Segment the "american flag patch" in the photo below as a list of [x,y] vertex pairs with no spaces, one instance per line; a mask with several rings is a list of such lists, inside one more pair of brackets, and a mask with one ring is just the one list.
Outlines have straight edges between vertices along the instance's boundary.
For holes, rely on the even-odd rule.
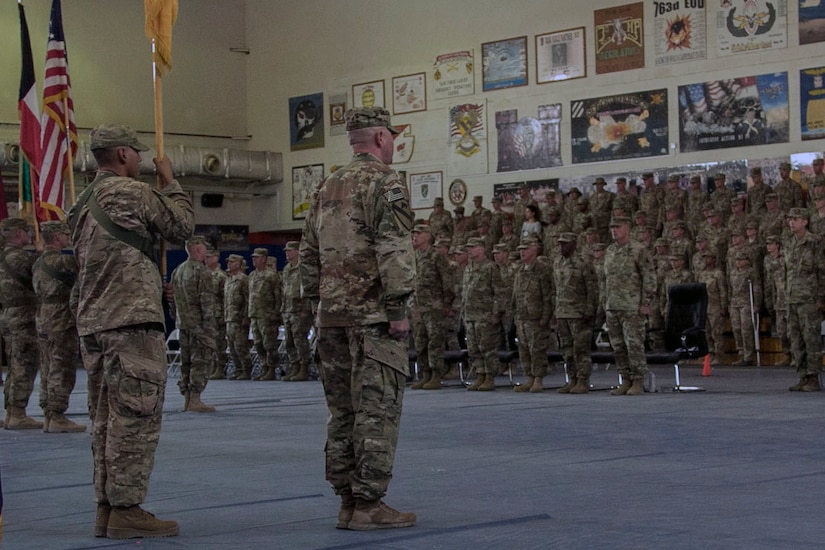
[[384,196],[387,202],[391,203],[405,198],[404,196],[403,189],[399,187],[395,187],[397,188],[392,188],[385,192]]

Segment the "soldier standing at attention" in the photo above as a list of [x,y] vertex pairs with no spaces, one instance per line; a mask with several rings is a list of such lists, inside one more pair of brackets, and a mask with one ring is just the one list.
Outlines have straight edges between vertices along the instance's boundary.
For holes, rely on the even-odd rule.
[[61,254],[62,250],[70,245],[70,232],[67,225],[60,221],[41,222],[41,233],[44,243],[44,251],[33,265],[33,287],[38,299],[36,323],[41,352],[40,379],[40,404],[45,416],[43,432],[52,433],[85,432],[86,426],[71,422],[65,415],[76,380],[76,362],[79,346],[74,310],[70,305],[71,294],[77,275],[77,264],[74,256]]
[[776,334],[780,339],[783,352],[783,356],[778,365],[786,366],[790,364],[790,343],[787,332],[787,323],[786,274],[784,259],[781,249],[781,239],[777,236],[772,235],[767,238],[766,246],[767,253],[763,259],[763,289],[766,308],[773,319],[771,327],[775,327]]
[[511,308],[518,338],[519,360],[528,378],[527,383],[515,387],[516,392],[542,393],[543,389],[543,379],[548,369],[547,351],[554,300],[552,264],[544,257],[538,257],[538,240],[529,238],[522,241],[518,248],[521,262],[515,271],[511,299]]
[[248,314],[250,318],[254,344],[260,360],[261,372],[253,379],[267,381],[276,379],[275,371],[278,361],[278,333],[281,322],[281,284],[279,274],[273,269],[267,267],[268,252],[266,248],[255,248],[252,255],[254,270],[248,277],[249,289],[249,307]]
[[498,366],[496,351],[498,342],[498,325],[500,321],[501,301],[506,298],[501,296],[502,287],[498,267],[485,256],[484,241],[478,238],[471,238],[466,245],[469,260],[463,272],[462,293],[462,313],[465,326],[470,363],[478,378],[466,389],[473,391],[495,391],[495,376]]
[[750,170],[750,175],[753,185],[747,189],[747,210],[749,215],[759,215],[765,211],[765,196],[772,191],[771,187],[766,184],[762,178],[762,171],[761,167],[755,167]]
[[290,365],[290,374],[283,379],[287,381],[308,381],[308,370],[311,354],[308,337],[312,326],[312,314],[310,301],[301,295],[301,281],[299,261],[299,253],[300,241],[288,241],[285,246],[285,253],[287,262],[281,274],[283,300],[281,310],[285,331],[285,346]]
[[576,252],[577,235],[573,233],[564,233],[557,238],[560,254],[556,257],[553,267],[555,294],[555,317],[561,342],[560,347],[568,367],[569,382],[557,391],[560,393],[584,394],[589,392],[592,365],[590,356],[593,322],[597,311],[599,293],[597,276],[591,264],[584,261]]
[[215,308],[215,316],[216,346],[212,371],[209,377],[210,380],[225,379],[225,371],[227,360],[227,350],[226,327],[224,307],[224,289],[227,278],[227,274],[220,268],[220,252],[212,248],[208,248],[206,255],[205,264],[212,277]]
[[437,196],[434,200],[433,210],[429,217],[429,224],[432,235],[438,238],[444,237],[452,239],[454,230],[454,226],[453,219],[450,213],[444,209],[444,199]]
[[216,314],[214,283],[211,273],[203,263],[206,256],[206,240],[201,236],[193,236],[185,245],[189,258],[174,270],[171,276],[176,312],[176,324],[179,331],[181,358],[181,373],[178,386],[184,398],[184,411],[207,413],[215,412],[215,408],[202,402],[201,395],[208,382],[208,376],[214,360],[216,328],[215,324]]
[[762,298],[761,284],[756,275],[756,270],[752,264],[750,255],[746,250],[742,249],[737,251],[731,251],[734,263],[732,264],[728,273],[730,317],[731,326],[741,358],[736,366],[748,366],[753,364],[755,349],[754,316],[758,313]]
[[704,261],[704,268],[695,272],[694,276],[697,282],[705,284],[708,298],[707,317],[707,322],[709,326],[706,331],[709,349],[712,353],[711,360],[713,364],[719,364],[724,357],[724,342],[723,338],[724,326],[724,318],[728,311],[728,284],[724,273],[716,267],[716,254],[708,249],[701,253],[701,257]]
[[778,198],[780,210],[785,214],[789,212],[791,208],[800,207],[804,207],[804,193],[801,186],[790,177],[791,169],[791,164],[788,162],[782,162],[779,168],[781,181],[774,186],[773,191]]
[[726,185],[726,174],[722,173],[718,173],[714,180],[715,188],[710,197],[712,204],[722,217],[726,219],[731,213],[731,207],[732,201],[736,196],[736,192],[731,188]]
[[32,281],[32,267],[37,256],[23,249],[31,243],[28,223],[20,218],[10,218],[3,221],[3,234],[7,243],[0,256],[0,286],[3,290],[0,296],[2,307],[2,326],[10,361],[9,372],[4,389],[6,415],[5,428],[10,430],[23,429],[40,429],[44,424],[26,415],[26,408],[32,392],[39,363],[39,350],[35,322],[37,303]]
[[248,297],[249,289],[248,278],[242,269],[244,258],[236,254],[230,254],[227,259],[227,267],[228,275],[224,287],[224,310],[226,322],[226,330],[230,353],[235,369],[231,379],[236,380],[250,380],[252,367],[249,353],[250,349],[249,335],[250,327],[250,321],[248,315]]
[[154,160],[161,183],[160,190],[136,180],[140,167],[140,152],[148,150],[131,129],[116,125],[102,125],[91,132],[90,146],[99,167],[95,180],[81,195],[69,215],[78,270],[78,301],[77,324],[88,381],[94,467],[94,484],[97,507],[95,536],[118,539],[178,535],[179,529],[177,522],[160,520],[140,507],[146,496],[160,432],[167,373],[160,275],[152,257],[153,243],[159,238],[180,244],[192,235],[194,217],[192,203],[173,176],[172,165],[168,157]]
[[615,195],[611,192],[605,190],[606,182],[603,177],[596,177],[593,183],[594,190],[589,199],[593,227],[597,230],[600,238],[606,240],[609,236],[609,222],[611,217]]
[[418,364],[423,375],[419,381],[411,385],[411,389],[419,389],[434,390],[441,389],[441,381],[446,372],[443,358],[446,336],[443,326],[447,311],[451,311],[454,298],[452,281],[454,277],[447,259],[430,245],[431,236],[428,225],[420,224],[412,229],[412,241],[415,254],[417,278],[415,301],[413,310],[414,332],[414,340]]
[[645,327],[644,317],[651,314],[656,294],[656,278],[648,252],[642,245],[630,240],[630,220],[626,218],[616,218],[611,223],[611,231],[614,242],[607,249],[604,260],[605,282],[605,309],[609,338],[615,354],[617,368],[623,379],[621,386],[612,391],[610,395],[641,395],[644,391],[643,380],[648,371],[644,349]]
[[410,234],[414,221],[407,187],[403,179],[389,166],[393,155],[393,135],[399,133],[391,126],[389,113],[381,107],[361,107],[345,113],[346,130],[354,156],[350,164],[336,171],[323,182],[312,198],[300,252],[304,295],[317,303],[318,350],[321,358],[321,375],[330,416],[327,424],[326,477],[341,498],[337,528],[359,530],[411,527],[416,523],[416,514],[400,512],[382,502],[392,476],[408,367],[409,306],[415,291],[416,269]]
[[792,357],[792,365],[796,367],[799,378],[798,383],[788,389],[792,391],[820,391],[818,376],[821,369],[821,345],[820,334],[822,318],[822,310],[825,305],[825,249],[821,238],[808,231],[808,211],[803,208],[792,208],[787,216],[791,235],[785,242],[786,296],[788,307],[788,328]]

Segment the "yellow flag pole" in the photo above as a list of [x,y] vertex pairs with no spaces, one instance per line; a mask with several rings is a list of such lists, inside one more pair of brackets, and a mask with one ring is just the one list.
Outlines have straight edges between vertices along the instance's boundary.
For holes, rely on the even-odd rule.
[[[154,100],[155,145],[157,157],[159,159],[164,158],[164,134],[163,111],[162,76],[155,61],[156,43],[153,37],[152,42],[153,64],[152,62],[153,76]],[[161,240],[160,245],[160,268],[161,276],[165,279],[167,272],[166,245],[165,241]],[[158,175],[158,188],[162,187],[161,177]]]
[[73,169],[73,161],[71,137],[69,134],[70,124],[69,118],[68,99],[67,95],[64,95],[63,100],[64,123],[67,145],[68,169],[68,180],[71,203],[73,206],[76,200],[75,185]]

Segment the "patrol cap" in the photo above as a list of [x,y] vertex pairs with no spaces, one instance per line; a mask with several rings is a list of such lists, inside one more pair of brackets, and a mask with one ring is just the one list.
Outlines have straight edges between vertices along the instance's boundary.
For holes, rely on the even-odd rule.
[[684,261],[685,259],[683,255],[677,254],[672,254],[668,256],[669,261]]
[[695,239],[695,242],[707,242],[708,240],[706,235],[702,234],[698,235],[697,235]]
[[730,204],[733,205],[731,206],[740,204],[742,202],[742,198],[740,197],[735,197],[731,199]]
[[441,197],[436,197],[434,200],[434,206],[439,206],[443,207],[444,205],[444,199]]
[[391,125],[389,112],[382,107],[378,106],[372,107],[361,107],[348,110],[345,114],[346,132],[373,127],[386,127],[394,136],[400,133]]
[[643,217],[647,217],[647,212],[644,210],[638,210],[634,215],[634,219],[636,218]]
[[561,215],[561,211],[559,207],[558,206],[554,206],[547,209],[546,212],[547,215]]
[[744,229],[738,228],[732,228],[730,232],[730,236],[731,238],[738,237],[746,237]]
[[485,227],[489,228],[489,222],[482,218],[482,219],[477,222],[476,227],[478,228]]
[[720,172],[715,175],[716,179],[726,179],[726,175],[724,172]]
[[703,251],[702,256],[705,257],[711,257],[715,259],[716,259],[717,256],[715,252],[709,249],[710,250],[707,250]]
[[619,183],[626,184],[627,182],[627,178],[625,177],[619,177],[616,179],[616,183],[619,184]]
[[680,176],[677,174],[672,174],[668,176],[667,181],[670,182],[677,182],[680,180]]
[[428,233],[430,233],[430,229],[429,225],[425,224],[417,224],[413,227],[412,232],[414,233],[418,232],[419,233],[423,232]]
[[534,238],[528,237],[523,239],[522,239],[520,244],[517,248],[517,250],[521,250],[529,248],[532,246],[538,246],[538,241]]
[[473,238],[469,238],[466,244],[466,247],[469,248],[477,246],[485,246],[485,241],[483,238],[477,237],[471,237]]
[[593,227],[588,227],[585,231],[586,234],[588,235],[599,234],[599,230],[597,228]]
[[759,166],[751,168],[750,173],[752,175],[762,175],[762,172],[761,167],[757,167]]
[[578,187],[572,187],[568,192],[568,194],[576,193],[576,194],[580,195],[582,194]]
[[790,170],[791,168],[791,164],[788,162],[781,162],[779,166],[780,169],[785,169]]
[[501,203],[503,202],[501,198],[502,197],[494,196],[491,200],[492,203]]
[[604,178],[602,177],[598,177],[593,181],[593,185],[606,185],[606,182]]
[[623,225],[629,225],[631,224],[631,220],[626,217],[622,216],[620,217],[615,217],[611,219],[610,223],[610,227],[615,227]]
[[201,235],[194,235],[186,241],[186,246],[203,245],[207,244],[206,238]]
[[442,238],[438,238],[435,242],[435,246],[438,247],[445,247],[449,248],[452,244],[451,239],[450,239],[446,237],[440,237]]
[[48,235],[62,233],[67,235],[71,232],[68,226],[65,222],[61,221],[45,221],[40,223],[40,232],[44,235]]
[[759,223],[755,221],[751,220],[746,223],[745,228],[748,229],[759,229]]
[[654,245],[658,247],[658,246],[669,247],[670,245],[669,241],[667,239],[663,238],[657,238],[655,242],[654,241]]
[[687,229],[687,225],[684,221],[680,220],[676,220],[671,227],[671,229],[680,229],[684,230]]
[[253,251],[252,256],[255,257],[268,257],[268,250],[265,248],[255,248]]
[[509,248],[506,244],[502,243],[501,243],[494,245],[493,249],[494,253],[509,253]]
[[690,177],[690,183],[701,183],[701,177],[697,175],[694,175]]
[[243,262],[244,259],[243,256],[236,254],[231,254],[227,257],[226,262],[232,261],[236,261]]
[[473,201],[483,201],[483,197],[479,195],[473,197]]
[[747,251],[738,251],[735,256],[735,260],[745,260],[750,261],[750,257]]
[[781,244],[781,238],[775,235],[771,235],[766,238],[766,244]]
[[288,241],[285,245],[285,250],[299,250],[300,246],[300,242],[298,241]]
[[577,237],[576,233],[570,232],[561,233],[557,239],[558,242],[577,242]]
[[812,162],[813,165],[819,165],[825,163],[825,159],[821,158],[815,158]]
[[765,198],[765,202],[776,200],[778,200],[778,196],[775,192],[770,192],[766,194]]
[[654,178],[655,176],[656,175],[652,172],[646,172],[642,174],[642,178],[645,179],[650,178]]
[[148,151],[149,147],[141,143],[137,138],[136,132],[128,126],[113,124],[103,124],[91,130],[90,137],[90,150],[104,149],[122,146],[130,147],[137,151]]
[[206,253],[207,257],[219,257],[220,255],[220,251],[214,248],[210,247],[208,247]]
[[511,215],[507,215],[502,218],[501,222],[501,226],[508,225],[512,226],[513,222],[511,217],[509,216]]
[[803,218],[808,219],[808,213],[806,209],[798,207],[793,207],[795,208],[791,208],[785,218]]

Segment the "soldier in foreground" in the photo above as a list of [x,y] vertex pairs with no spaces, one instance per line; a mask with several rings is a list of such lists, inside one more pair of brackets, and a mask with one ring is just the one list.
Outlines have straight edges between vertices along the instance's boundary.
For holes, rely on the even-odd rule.
[[379,107],[363,107],[348,111],[344,117],[350,145],[354,154],[351,162],[328,177],[313,195],[300,250],[304,295],[315,302],[322,381],[329,413],[326,448],[326,477],[341,500],[336,528],[359,530],[411,527],[416,523],[416,514],[400,512],[383,503],[392,474],[401,416],[404,390],[409,371],[407,355],[410,299],[414,296],[416,271],[410,233],[414,220],[405,181],[387,165],[392,161],[394,129],[387,111]]

